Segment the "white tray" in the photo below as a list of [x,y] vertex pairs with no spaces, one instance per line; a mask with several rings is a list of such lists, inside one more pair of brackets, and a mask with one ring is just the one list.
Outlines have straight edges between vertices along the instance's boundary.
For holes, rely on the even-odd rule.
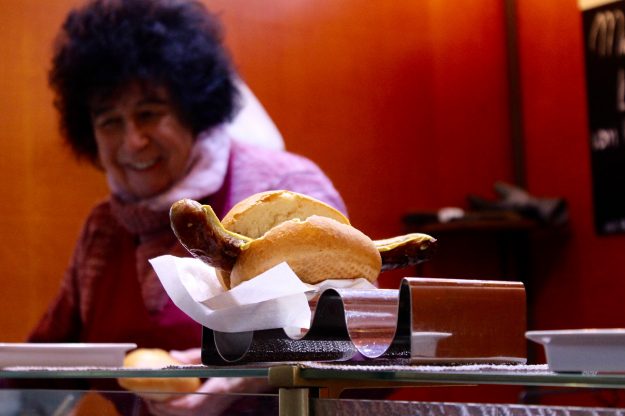
[[138,346],[132,343],[0,343],[0,367],[22,366],[49,367],[85,366],[102,367],[121,367],[126,352]]
[[544,346],[548,365],[552,371],[561,372],[625,372],[625,329],[620,328],[616,329],[588,329],[545,331],[529,331],[525,333],[527,338]]

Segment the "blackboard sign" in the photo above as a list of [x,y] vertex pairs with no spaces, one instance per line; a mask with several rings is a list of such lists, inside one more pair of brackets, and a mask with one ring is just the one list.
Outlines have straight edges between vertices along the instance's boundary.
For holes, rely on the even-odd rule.
[[586,79],[590,133],[590,143],[595,227],[599,234],[625,233],[625,0],[585,9],[582,11],[585,52]]

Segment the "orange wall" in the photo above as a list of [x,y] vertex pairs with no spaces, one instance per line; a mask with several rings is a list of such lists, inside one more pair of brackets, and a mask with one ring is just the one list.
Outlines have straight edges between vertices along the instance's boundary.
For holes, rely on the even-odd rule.
[[462,205],[465,191],[489,192],[494,178],[510,178],[505,72],[502,7],[499,1],[487,0],[455,2],[454,8],[437,1],[418,1],[368,2],[360,0],[298,2],[274,0],[270,10],[260,3],[241,0],[210,1],[216,11],[222,10],[228,31],[228,38],[244,76],[261,97],[284,134],[289,149],[312,157],[328,172],[347,201],[353,222],[375,237],[386,236],[400,231],[399,217],[409,208],[434,209],[444,205]]
[[105,194],[105,184],[94,170],[78,166],[70,155],[62,149],[51,104],[51,95],[47,88],[46,75],[50,53],[51,40],[70,2],[55,2],[43,3],[31,0],[20,2],[4,0],[0,2],[0,25],[2,29],[0,41],[0,172],[2,195],[0,207],[0,279],[2,287],[0,294],[0,306],[3,311],[0,315],[1,341],[19,341],[24,337],[42,313],[57,287],[81,223],[95,199]]
[[571,229],[570,236],[550,251],[549,259],[545,254],[537,256],[537,278],[541,279],[536,308],[541,329],[588,327],[624,327],[625,323],[622,298],[625,293],[625,265],[621,258],[625,241],[624,234],[598,237],[593,230],[590,160],[586,106],[581,17],[574,0],[532,1],[520,2],[520,25],[525,119],[528,185],[535,194],[564,196],[570,202]]

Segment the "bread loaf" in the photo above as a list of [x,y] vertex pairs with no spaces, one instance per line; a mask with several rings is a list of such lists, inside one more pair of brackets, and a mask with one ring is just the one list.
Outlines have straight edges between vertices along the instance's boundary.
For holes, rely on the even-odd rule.
[[[121,387],[134,392],[147,399],[158,401],[164,401],[172,399],[181,393],[190,393],[194,392],[199,388],[201,383],[199,378],[193,377],[170,378],[164,377],[144,378],[118,378],[118,382]],[[139,348],[128,353],[124,360],[124,367],[131,368],[161,368],[183,364],[176,360],[166,351],[161,349]]]
[[304,220],[312,215],[317,215],[333,219],[341,224],[349,224],[349,220],[339,211],[323,202],[303,194],[282,190],[257,193],[239,202],[231,208],[221,221],[224,227],[228,230],[255,239],[260,237],[270,229],[286,221],[294,219]]
[[296,219],[283,222],[272,228],[260,238],[251,242],[248,248],[241,253],[230,275],[230,283],[232,288],[242,282],[250,279],[282,262],[286,262],[304,283],[315,284],[327,279],[345,279],[364,278],[370,281],[377,280],[381,266],[381,257],[372,240],[360,231],[349,225],[340,223],[330,218],[313,215],[302,221]]
[[304,283],[315,284],[327,279],[350,279],[362,277],[372,281],[377,279],[381,266],[381,257],[372,240],[367,236],[350,225],[348,220],[341,212],[317,199],[301,194],[284,190],[277,190],[255,194],[237,203],[225,216],[221,222],[227,230],[255,239],[240,255],[231,272],[220,270],[216,272],[224,285],[231,288],[261,273],[282,262],[286,262]]

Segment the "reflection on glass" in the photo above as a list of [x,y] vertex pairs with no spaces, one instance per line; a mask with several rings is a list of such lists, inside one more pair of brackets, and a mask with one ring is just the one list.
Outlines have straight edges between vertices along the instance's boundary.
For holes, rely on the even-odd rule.
[[25,390],[0,390],[0,416],[20,416],[24,415],[33,416],[61,416],[65,415],[80,416],[84,415],[113,416],[134,416],[156,414],[245,415],[278,415],[278,396],[270,394],[259,395],[205,394],[200,393],[184,394],[167,402],[160,402],[156,400],[146,401],[131,393],[118,391],[105,392],[58,390]]
[[352,416],[369,415],[383,415],[387,416],[414,415],[443,416],[487,416],[494,415],[517,416],[543,416],[552,414],[562,416],[595,416],[599,413],[603,416],[613,416],[622,415],[622,409],[613,409],[601,408],[600,412],[592,408],[553,406],[535,406],[521,405],[487,404],[441,403],[390,401],[354,400],[312,399],[311,403],[314,415],[348,415]]

